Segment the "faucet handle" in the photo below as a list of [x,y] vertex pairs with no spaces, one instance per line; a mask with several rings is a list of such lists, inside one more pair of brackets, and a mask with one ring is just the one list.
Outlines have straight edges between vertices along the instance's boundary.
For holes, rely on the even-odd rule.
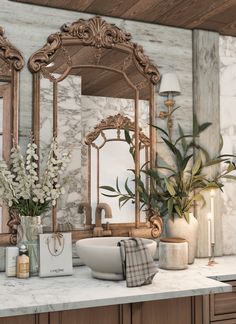
[[90,229],[92,221],[91,214],[92,214],[91,205],[87,202],[81,202],[80,204],[79,202],[78,209],[78,213],[85,213],[85,227],[89,227]]

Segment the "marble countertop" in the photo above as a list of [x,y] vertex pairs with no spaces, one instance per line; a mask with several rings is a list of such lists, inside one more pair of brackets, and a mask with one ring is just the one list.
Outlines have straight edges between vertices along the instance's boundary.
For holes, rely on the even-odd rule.
[[151,285],[134,288],[127,288],[125,281],[114,282],[95,279],[91,277],[90,270],[85,266],[74,268],[74,276],[49,278],[43,278],[34,277],[27,279],[6,278],[5,273],[0,273],[0,317],[47,312],[66,310],[109,305],[116,304],[138,302],[200,295],[215,293],[228,292],[232,290],[231,286],[219,281],[236,280],[236,256],[216,258],[217,264],[212,267],[207,267],[207,259],[196,259],[194,264],[185,270],[173,271],[159,270],[154,279]]

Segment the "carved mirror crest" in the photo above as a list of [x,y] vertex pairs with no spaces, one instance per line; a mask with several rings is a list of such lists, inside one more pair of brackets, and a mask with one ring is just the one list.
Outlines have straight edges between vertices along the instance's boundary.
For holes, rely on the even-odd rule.
[[[57,208],[53,208],[52,217],[45,215],[45,220],[52,230],[56,230],[58,224],[62,224],[65,219],[73,226],[73,239],[92,235],[89,227],[81,228],[78,209],[82,203],[88,204],[90,210],[91,194],[89,160],[88,146],[84,143],[86,136],[94,131],[94,127],[110,116],[119,115],[133,121],[133,131],[135,147],[135,174],[139,175],[140,164],[139,143],[139,130],[141,126],[144,133],[150,142],[147,159],[154,164],[156,135],[155,130],[148,125],[154,123],[155,113],[154,106],[154,88],[160,78],[158,70],[144,53],[142,47],[132,42],[130,34],[124,32],[116,26],[108,23],[99,17],[95,17],[88,20],[81,19],[69,25],[63,25],[60,32],[50,35],[45,45],[30,57],[28,64],[33,75],[34,107],[33,119],[35,139],[39,147],[42,162],[52,137],[57,135],[60,147],[64,150],[70,149],[72,158],[66,174],[67,181],[65,197],[58,201]],[[137,219],[132,222],[139,226],[140,220],[139,199],[138,192],[136,187],[136,194],[134,214]],[[119,228],[124,236],[127,231],[127,225],[122,232],[123,223],[116,222],[112,227]]]
[[[4,35],[4,29],[0,26],[0,159],[8,160],[12,143],[12,136],[17,143],[18,141],[18,134],[19,90],[19,73],[25,64],[22,56],[18,49],[15,48]],[[5,207],[0,207],[0,245],[5,244],[15,244],[16,240],[16,228],[18,221],[15,215],[9,215],[8,209]]]

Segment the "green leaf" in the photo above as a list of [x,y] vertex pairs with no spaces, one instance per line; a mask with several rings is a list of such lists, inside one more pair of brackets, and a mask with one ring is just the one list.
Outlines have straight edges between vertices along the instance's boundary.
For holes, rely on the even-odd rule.
[[188,156],[183,160],[182,167],[181,169],[184,170],[186,167],[189,161],[193,156],[193,154],[192,154]]
[[124,133],[126,142],[130,145],[131,143],[132,145],[132,142],[129,131],[128,125],[127,124],[124,128]]
[[135,153],[135,148],[134,147],[130,147],[129,152],[132,156],[134,159]]
[[194,163],[194,164],[191,171],[192,173],[192,175],[196,175],[201,167],[202,161],[200,156],[198,156]]
[[222,178],[231,179],[232,180],[236,180],[236,176],[230,175],[224,175],[226,176],[222,176]]
[[188,224],[189,222],[189,211],[185,211],[184,213],[184,217],[186,220]]
[[213,124],[209,122],[206,122],[202,124],[198,127],[198,135],[205,130],[210,126]]
[[116,178],[116,188],[119,193],[120,191],[119,186],[118,175]]
[[166,187],[168,191],[171,196],[175,196],[176,194],[174,187],[170,181],[166,178],[164,178],[164,179],[166,186]]
[[[185,151],[187,146],[186,138],[193,138],[193,135],[183,135],[181,136],[176,140],[174,145],[177,145],[180,140],[182,143],[183,150]],[[183,144],[184,142],[184,146]]]
[[225,154],[217,156],[217,158],[228,157],[232,157],[236,158],[236,155],[228,154]]
[[169,167],[165,166],[157,166],[158,169],[163,169],[168,170],[174,173],[175,173],[177,172],[173,169]]
[[229,173],[235,170],[236,169],[234,164],[233,163],[229,163],[228,167],[227,168],[227,173]]
[[119,194],[111,195],[103,193],[100,193],[104,196],[114,198],[114,197],[118,197],[121,195]]
[[183,161],[181,153],[171,142],[166,139],[162,137],[163,140],[176,157],[176,161],[177,165],[181,168],[182,163]]
[[221,133],[220,134],[220,142],[219,147],[219,151],[220,153],[222,149],[224,144],[223,141],[223,137]]
[[179,216],[180,217],[182,217],[182,212],[179,206],[178,205],[174,205],[174,208]]
[[113,187],[109,186],[100,186],[101,189],[107,190],[112,192],[116,192],[116,191]]
[[137,186],[137,190],[139,193],[143,193],[143,191],[144,191],[142,186],[138,185]]
[[210,126],[213,124],[209,122],[204,123],[200,125],[198,123],[196,115],[194,113],[193,118],[193,133],[194,137],[200,136],[198,135],[205,130]]
[[173,214],[173,198],[170,198],[168,201],[167,205],[168,211],[169,216],[171,217]]
[[194,142],[192,142],[189,144],[189,148],[191,147],[195,149],[195,148],[202,152],[204,154],[206,161],[210,160],[210,157],[206,149],[205,149],[200,145]]
[[[130,198],[126,197],[127,196],[123,196],[119,198],[119,208],[121,208]],[[123,201],[123,205],[122,204]]]
[[227,159],[221,159],[215,158],[217,159],[213,159],[208,161],[204,164],[204,167],[208,167],[213,165],[220,164],[222,162],[227,161]]
[[157,129],[163,133],[168,137],[168,133],[163,129],[157,126],[153,125],[150,125],[153,127]]
[[171,110],[170,115],[171,115],[178,109],[182,107],[180,106],[175,107],[177,108],[172,109],[172,112]]
[[128,186],[128,177],[125,182],[125,188],[127,192],[130,196],[134,196],[133,192],[132,192]]

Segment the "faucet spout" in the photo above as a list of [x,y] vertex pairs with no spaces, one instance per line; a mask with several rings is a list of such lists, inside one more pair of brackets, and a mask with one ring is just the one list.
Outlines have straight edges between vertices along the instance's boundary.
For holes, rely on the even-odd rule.
[[95,223],[96,227],[101,227],[102,223],[101,225],[102,211],[103,209],[105,212],[105,218],[112,218],[112,210],[110,206],[106,203],[99,203],[96,208],[95,213]]
[[85,224],[86,226],[90,226],[92,222],[92,219],[91,215],[92,213],[90,204],[87,202],[81,202],[80,204],[79,202],[78,209],[78,213],[81,213],[85,212]]
[[[95,213],[95,226],[93,232],[94,236],[111,236],[112,234],[112,233],[110,229],[103,230],[105,229],[102,227],[102,213],[103,209],[105,213],[105,218],[112,218],[112,210],[110,206],[106,203],[99,203],[96,208]],[[107,226],[109,227],[108,224]]]

